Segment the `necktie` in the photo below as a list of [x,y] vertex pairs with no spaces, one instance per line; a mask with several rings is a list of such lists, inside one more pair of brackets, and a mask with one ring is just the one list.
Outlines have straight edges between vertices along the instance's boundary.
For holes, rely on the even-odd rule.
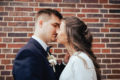
[[51,56],[50,48],[53,46],[49,46],[48,48],[47,46],[47,54],[48,52]]

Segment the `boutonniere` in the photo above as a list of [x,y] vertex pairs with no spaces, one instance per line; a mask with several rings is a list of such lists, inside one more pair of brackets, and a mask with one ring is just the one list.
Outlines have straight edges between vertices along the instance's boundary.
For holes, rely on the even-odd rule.
[[51,53],[51,56],[48,52],[48,57],[47,58],[50,64],[53,68],[54,72],[56,72],[55,67],[55,66],[57,63],[56,59]]

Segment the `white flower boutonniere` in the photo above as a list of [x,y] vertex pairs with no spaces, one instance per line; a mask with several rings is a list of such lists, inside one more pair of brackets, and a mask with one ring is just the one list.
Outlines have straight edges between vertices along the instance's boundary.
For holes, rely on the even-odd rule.
[[55,68],[56,63],[57,64],[56,58],[52,55],[48,54],[48,57],[47,58],[50,64],[53,68],[54,72],[56,71]]

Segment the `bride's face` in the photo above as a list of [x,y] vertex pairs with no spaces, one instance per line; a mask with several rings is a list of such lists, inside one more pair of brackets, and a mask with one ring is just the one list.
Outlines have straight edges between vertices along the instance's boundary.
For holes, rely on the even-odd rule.
[[65,28],[66,27],[65,22],[66,21],[62,21],[60,27],[60,29],[56,32],[58,33],[57,38],[57,42],[61,44],[66,44],[68,40],[67,41],[67,36]]

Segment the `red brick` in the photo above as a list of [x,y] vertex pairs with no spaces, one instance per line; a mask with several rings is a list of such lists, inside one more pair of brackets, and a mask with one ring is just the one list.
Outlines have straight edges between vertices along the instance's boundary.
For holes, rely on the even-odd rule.
[[62,0],[53,0],[53,2],[62,2]]
[[54,53],[62,53],[62,49],[54,49]]
[[0,22],[0,26],[7,26],[7,22]]
[[104,64],[100,64],[100,68],[104,69],[105,67],[106,69],[106,65]]
[[95,39],[94,37],[93,42],[100,42],[100,39],[96,38]]
[[100,3],[108,3],[108,0],[100,0]]
[[89,8],[102,8],[102,5],[100,4],[87,4],[86,7]]
[[97,57],[97,63],[100,64],[101,63],[101,59],[98,59]]
[[109,22],[120,23],[120,19],[109,19]]
[[104,8],[120,8],[120,5],[104,5]]
[[8,43],[12,42],[12,38],[3,38],[3,42],[10,42]]
[[120,70],[112,70],[112,73],[119,74],[120,74]]
[[94,53],[100,53],[100,49],[92,49]]
[[24,44],[8,44],[8,48],[20,48],[24,46]]
[[120,54],[106,54],[106,58],[120,58]]
[[71,16],[75,16],[75,14],[65,13],[62,15],[66,17]]
[[4,21],[13,21],[13,17],[4,17]]
[[12,70],[13,66],[11,65],[7,65],[6,68],[6,70]]
[[88,19],[82,19],[83,21],[88,22],[99,22],[99,19],[90,19],[86,18]]
[[62,8],[52,8],[58,11],[59,12],[63,11],[60,9]]
[[80,12],[80,9],[63,9],[63,12]]
[[106,66],[108,67],[106,68],[120,68],[120,64],[110,64]]
[[111,60],[109,59],[102,59],[102,63],[111,63]]
[[38,3],[32,3],[34,2],[30,3],[29,2],[29,6],[35,7],[33,6],[38,7]]
[[0,11],[4,11],[4,7],[0,7]]
[[8,16],[8,12],[0,12],[0,16]]
[[60,54],[62,55],[58,55],[58,58],[64,58],[64,54]]
[[98,0],[81,0],[81,3],[98,3]]
[[120,75],[107,75],[107,79],[113,79],[111,80],[115,79],[119,80],[120,79]]
[[10,75],[10,71],[1,71],[1,75]]
[[5,11],[13,11],[15,9],[12,7],[5,7]]
[[13,28],[9,27],[7,27],[2,29],[6,32],[12,32],[13,30]]
[[46,8],[35,8],[35,11],[38,11],[44,9],[48,9]]
[[104,17],[107,18],[120,18],[120,15],[116,14],[105,14]]
[[7,75],[6,80],[14,80],[13,77],[14,76],[8,76]]
[[57,48],[57,44],[52,43],[48,43],[48,46],[52,46],[52,50],[54,48]]
[[8,49],[6,48],[7,49],[2,49],[2,53],[12,53],[12,49]]
[[77,4],[77,7],[80,8],[85,8],[85,4]]
[[7,60],[9,58],[15,58],[16,56],[16,54],[6,54],[6,56]]
[[9,12],[9,16],[27,16],[30,15],[26,12],[21,12],[19,11],[15,12],[11,11],[13,12]]
[[120,59],[112,59],[112,63],[120,63]]
[[2,42],[2,38],[0,38],[0,42]]
[[28,33],[28,37],[32,37],[33,33]]
[[21,7],[25,6],[28,6],[28,3],[18,2],[12,2],[14,1],[10,2],[10,6],[23,6]]
[[102,27],[101,32],[109,32],[109,29],[103,28]]
[[33,8],[22,8],[19,7],[15,8],[15,11],[33,11]]
[[95,55],[99,58],[105,58],[105,54],[97,54]]
[[77,14],[77,16],[81,18],[86,16],[84,15],[86,14]]
[[87,13],[85,12],[89,13],[87,12],[94,13],[98,13],[100,11],[97,9],[82,9],[82,12]]
[[96,48],[105,48],[105,44],[93,44],[93,47]]
[[5,54],[0,54],[0,58],[5,58]]
[[120,49],[112,49],[112,53],[120,53]]
[[31,17],[15,17],[14,20],[17,21],[33,21],[33,18]]
[[32,32],[33,30],[33,28],[14,28],[14,32],[23,32],[27,31],[28,32]]
[[18,53],[19,49],[13,49],[13,53]]
[[[0,70],[4,70],[4,66],[2,65],[0,65]],[[0,79],[1,80],[1,77]]]
[[111,70],[103,70],[103,74],[111,74]]
[[75,7],[75,4],[59,4],[59,7],[73,7],[71,8]]
[[32,2],[34,0],[16,0],[14,1],[26,2]]
[[25,22],[10,22],[9,21],[8,26],[27,26],[27,23]]
[[120,24],[105,24],[105,27],[120,27]]
[[9,60],[4,60],[6,59],[2,60],[1,59],[1,64],[10,64],[12,62]]
[[119,48],[120,46],[120,44],[119,43],[115,44],[107,44],[108,49],[109,47],[112,48]]
[[0,43],[0,48],[6,48],[6,44]]
[[29,38],[14,38],[13,42],[28,42]]
[[109,39],[107,38],[103,38],[101,42],[109,43],[107,42],[109,42]]
[[42,7],[58,7],[58,4],[56,3],[40,3],[39,6]]
[[27,37],[27,33],[8,33],[8,37]]
[[37,2],[52,2],[52,0],[34,0]]

